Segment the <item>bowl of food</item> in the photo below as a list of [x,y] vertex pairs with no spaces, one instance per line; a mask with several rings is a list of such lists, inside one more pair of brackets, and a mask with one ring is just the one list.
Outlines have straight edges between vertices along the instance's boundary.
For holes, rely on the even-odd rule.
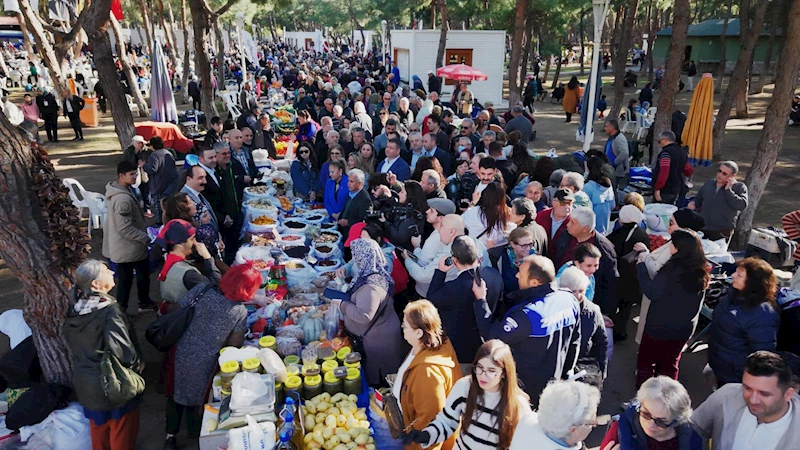
[[299,259],[303,259],[308,255],[309,251],[309,247],[303,246],[291,246],[284,249],[284,253],[291,258]]
[[293,234],[298,234],[303,233],[307,230],[308,224],[304,222],[297,218],[290,219],[284,220],[283,225],[283,229],[287,232]]

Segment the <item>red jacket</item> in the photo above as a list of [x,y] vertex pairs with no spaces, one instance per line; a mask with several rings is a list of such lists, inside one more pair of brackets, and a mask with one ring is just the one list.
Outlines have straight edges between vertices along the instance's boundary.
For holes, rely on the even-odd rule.
[[570,220],[570,216],[567,217],[556,232],[555,236],[552,235],[552,220],[551,213],[553,208],[551,207],[538,212],[535,221],[546,230],[548,239],[547,251],[547,255],[551,257],[556,254],[556,243],[561,235],[566,232],[566,226]]

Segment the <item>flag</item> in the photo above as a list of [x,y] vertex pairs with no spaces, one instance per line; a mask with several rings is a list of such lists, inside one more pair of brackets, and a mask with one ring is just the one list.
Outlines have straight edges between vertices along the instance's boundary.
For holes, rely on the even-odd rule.
[[122,9],[121,0],[112,0],[111,8],[111,12],[118,21],[122,21],[124,18],[123,10]]
[[48,0],[48,6],[49,18],[52,20],[57,20],[63,22],[69,22],[71,11],[77,18],[77,0]]

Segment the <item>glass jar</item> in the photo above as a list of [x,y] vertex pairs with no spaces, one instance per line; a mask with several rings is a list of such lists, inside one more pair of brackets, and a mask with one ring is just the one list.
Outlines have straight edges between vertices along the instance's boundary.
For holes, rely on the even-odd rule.
[[284,358],[284,362],[287,367],[291,365],[296,365],[300,363],[300,357],[297,355],[289,355]]
[[322,371],[325,375],[329,372],[333,372],[333,371],[337,366],[338,368],[338,362],[335,360],[331,360],[327,361],[324,361],[321,366]]
[[277,349],[276,344],[276,338],[273,336],[265,336],[259,339],[259,347],[262,348],[268,348],[274,351],[278,350]]
[[258,358],[248,358],[242,362],[242,372],[255,373],[255,374],[259,373],[259,370],[261,366],[260,362]]
[[324,391],[332,396],[343,391],[343,381],[336,377],[335,373],[332,370],[325,373],[324,378]]
[[284,398],[288,398],[291,392],[297,392],[302,397],[304,388],[303,381],[301,377],[294,375],[287,377],[283,384],[284,388]]
[[231,390],[231,384],[233,379],[238,372],[239,374],[239,363],[235,361],[229,361],[222,364],[221,368],[220,377],[222,390],[230,392]]
[[354,368],[349,368],[347,371],[347,375],[344,381],[343,388],[343,393],[350,395],[350,394],[359,395],[362,393],[362,383],[361,370]]
[[278,410],[278,406],[282,405],[284,402],[284,394],[283,383],[279,382],[275,382],[275,410]]
[[313,375],[305,377],[304,384],[303,388],[304,388],[303,398],[307,400],[311,400],[318,395],[322,394],[323,390],[322,381],[322,376],[318,375]]

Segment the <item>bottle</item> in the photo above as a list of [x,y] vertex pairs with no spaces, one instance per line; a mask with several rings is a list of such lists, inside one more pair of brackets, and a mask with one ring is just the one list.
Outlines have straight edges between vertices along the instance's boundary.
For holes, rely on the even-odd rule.
[[297,447],[295,443],[291,441],[291,436],[286,431],[282,430],[279,435],[279,441],[275,447],[275,450],[297,450]]
[[[286,422],[291,423],[294,419],[297,410],[296,406],[295,399],[289,396],[287,396],[283,407],[278,415],[279,419],[281,419],[281,422],[279,422],[279,430],[281,425]],[[292,417],[292,420],[288,419],[288,417]]]

